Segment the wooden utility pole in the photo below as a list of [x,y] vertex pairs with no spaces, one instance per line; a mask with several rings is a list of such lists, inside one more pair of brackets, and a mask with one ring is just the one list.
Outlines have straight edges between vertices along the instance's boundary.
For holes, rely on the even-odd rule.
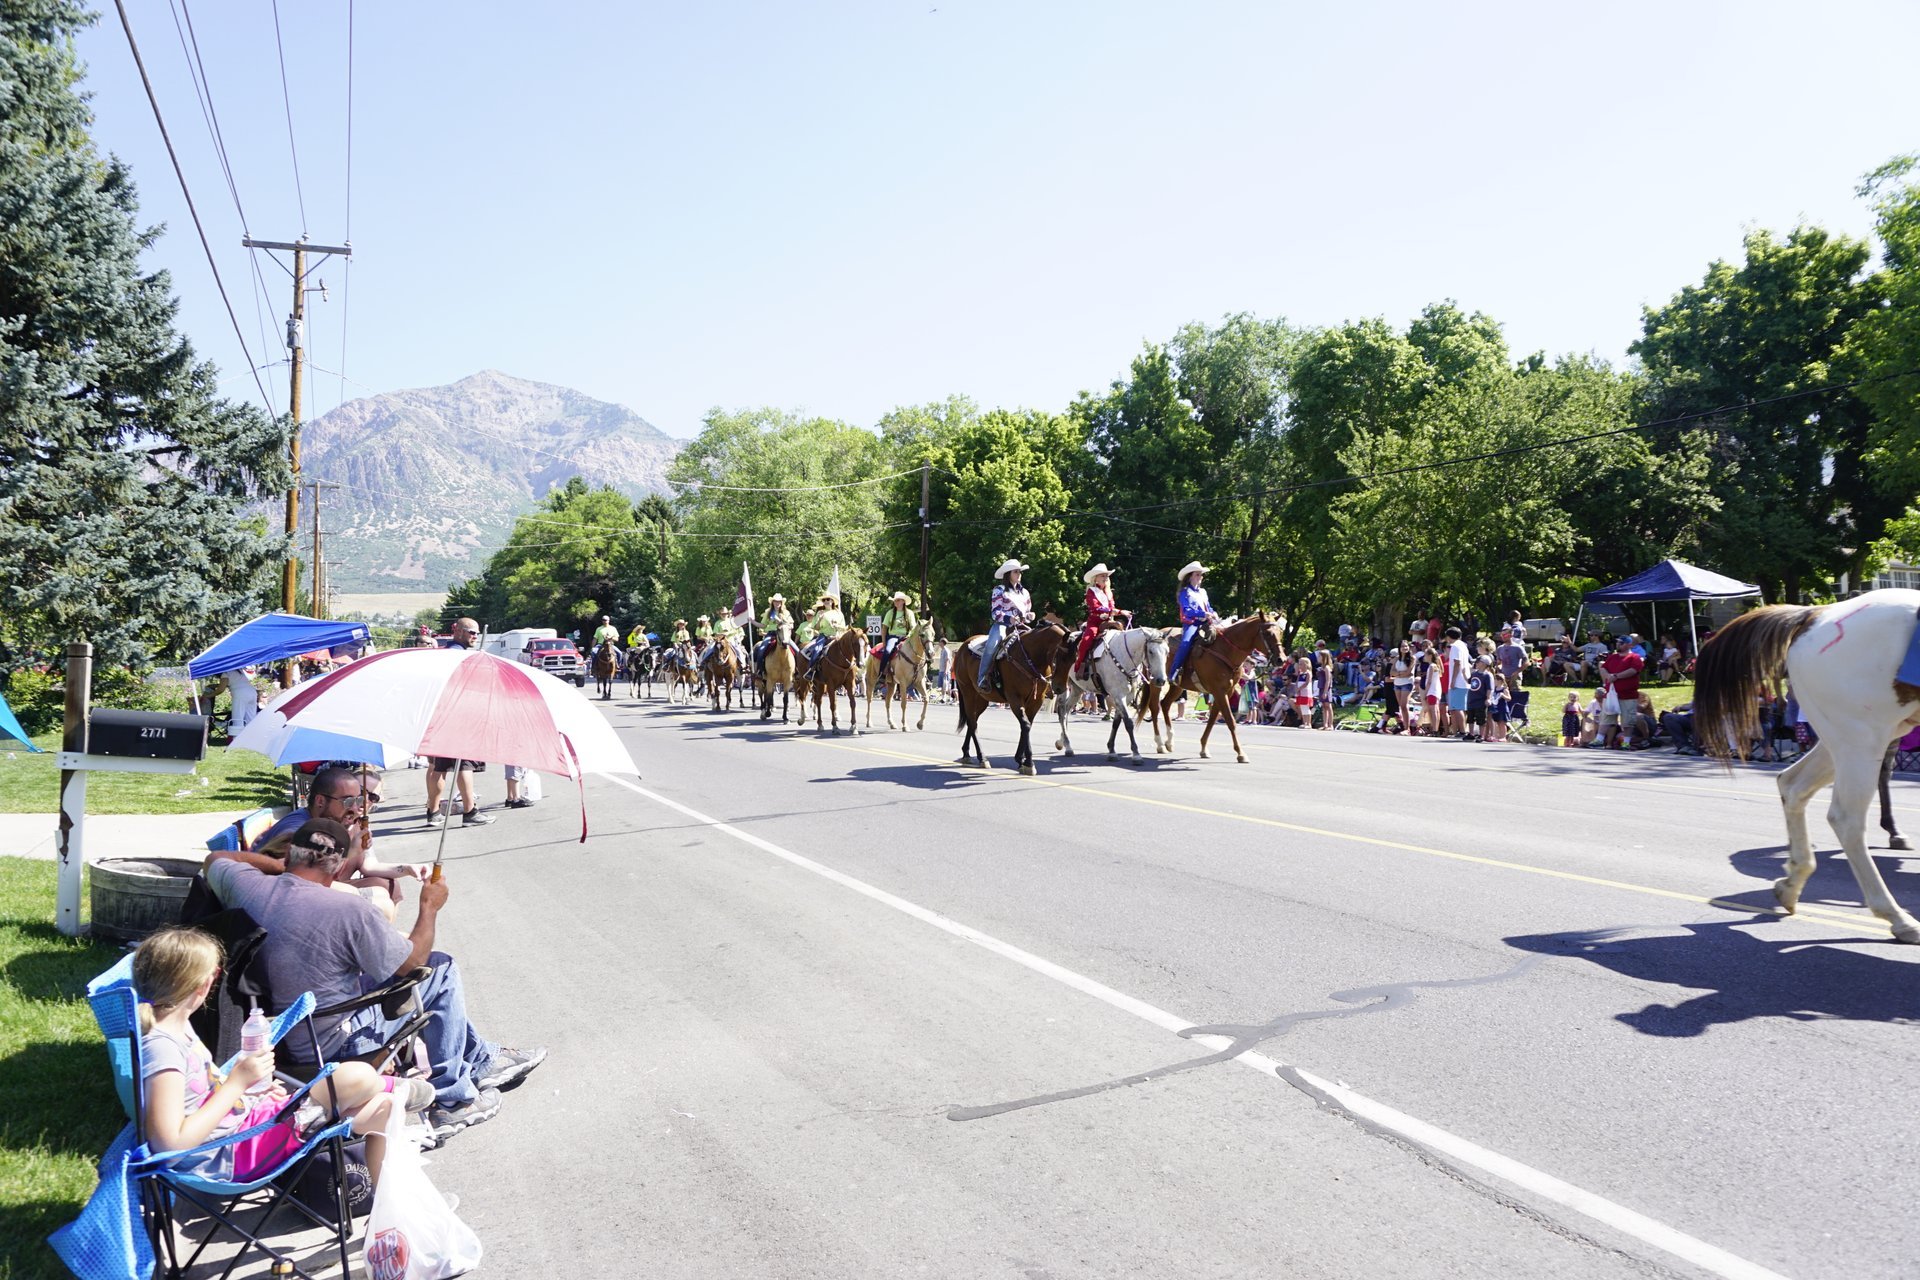
[[931,617],[932,607],[929,598],[928,569],[930,531],[931,525],[929,517],[930,503],[930,464],[923,462],[921,480],[920,518],[921,525],[920,584],[920,604],[923,612]]
[[334,482],[314,481],[301,484],[300,488],[313,490],[311,519],[310,606],[310,616],[317,618],[324,617],[323,571],[322,564],[323,531],[320,526],[321,491],[325,489],[336,489],[342,487]]
[[[351,257],[351,246],[310,246],[303,237],[294,243],[272,242],[243,237],[243,245],[248,248],[287,251],[293,254],[293,307],[287,323],[287,341],[290,363],[290,431],[289,451],[292,479],[287,495],[284,527],[289,544],[283,575],[282,609],[288,613],[295,612],[297,589],[297,560],[293,553],[293,540],[298,531],[300,475],[300,428],[304,364],[304,300],[307,290],[305,282],[310,254],[320,258],[336,255]],[[293,668],[290,663],[283,674],[283,686],[290,687],[293,682]]]

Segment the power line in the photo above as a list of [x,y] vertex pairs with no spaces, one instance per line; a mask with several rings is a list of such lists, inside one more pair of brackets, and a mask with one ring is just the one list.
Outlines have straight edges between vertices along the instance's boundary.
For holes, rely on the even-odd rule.
[[308,226],[298,160],[288,81],[278,5],[278,0],[272,0],[271,6],[273,15],[281,81],[297,200],[300,209],[303,235],[307,232]]
[[681,487],[690,487],[702,490],[757,493],[802,493],[830,491],[858,487],[920,473],[920,468],[916,466],[908,470],[865,479],[836,484],[789,487],[757,487],[710,484],[699,480],[682,481],[669,479],[667,483]]
[[237,318],[221,277],[203,226],[165,123],[157,98],[133,33],[123,0],[115,0],[116,8],[153,113],[209,265],[210,269],[244,357],[270,416],[277,417],[246,343]]

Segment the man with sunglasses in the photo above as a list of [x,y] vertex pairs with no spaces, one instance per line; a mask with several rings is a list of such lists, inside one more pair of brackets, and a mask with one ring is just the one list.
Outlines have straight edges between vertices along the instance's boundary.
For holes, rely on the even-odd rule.
[[325,819],[337,822],[352,834],[352,843],[341,871],[340,886],[350,888],[356,875],[361,881],[384,881],[388,904],[384,909],[389,918],[399,895],[397,880],[408,877],[425,878],[425,867],[405,864],[385,864],[365,849],[359,839],[359,821],[364,809],[380,801],[379,774],[366,773],[364,785],[359,770],[332,766],[319,769],[310,788],[308,806],[284,816],[252,843],[252,848],[237,855],[244,862],[270,875],[283,872],[287,846],[295,833],[309,820]]

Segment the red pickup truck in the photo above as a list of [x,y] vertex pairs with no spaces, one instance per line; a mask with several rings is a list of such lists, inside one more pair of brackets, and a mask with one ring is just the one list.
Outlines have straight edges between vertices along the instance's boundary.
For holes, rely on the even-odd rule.
[[520,661],[562,679],[572,680],[578,687],[584,687],[587,676],[585,660],[571,640],[564,638],[530,639],[522,651]]

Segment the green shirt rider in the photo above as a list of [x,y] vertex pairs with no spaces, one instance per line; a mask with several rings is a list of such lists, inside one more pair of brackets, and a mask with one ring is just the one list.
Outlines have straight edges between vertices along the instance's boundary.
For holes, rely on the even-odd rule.
[[791,633],[794,623],[792,615],[788,609],[784,595],[777,593],[770,598],[768,608],[763,619],[764,636],[753,651],[753,669],[756,677],[764,677],[766,656],[777,639],[781,628],[785,627],[790,629],[789,641],[796,639]]
[[891,602],[882,619],[882,648],[879,658],[879,669],[884,673],[901,641],[912,634],[920,623],[915,612],[910,606],[907,592],[896,590],[890,598]]
[[846,622],[835,596],[824,594],[818,599],[813,621],[816,633],[803,652],[810,663],[816,663],[827,645],[846,629]]

